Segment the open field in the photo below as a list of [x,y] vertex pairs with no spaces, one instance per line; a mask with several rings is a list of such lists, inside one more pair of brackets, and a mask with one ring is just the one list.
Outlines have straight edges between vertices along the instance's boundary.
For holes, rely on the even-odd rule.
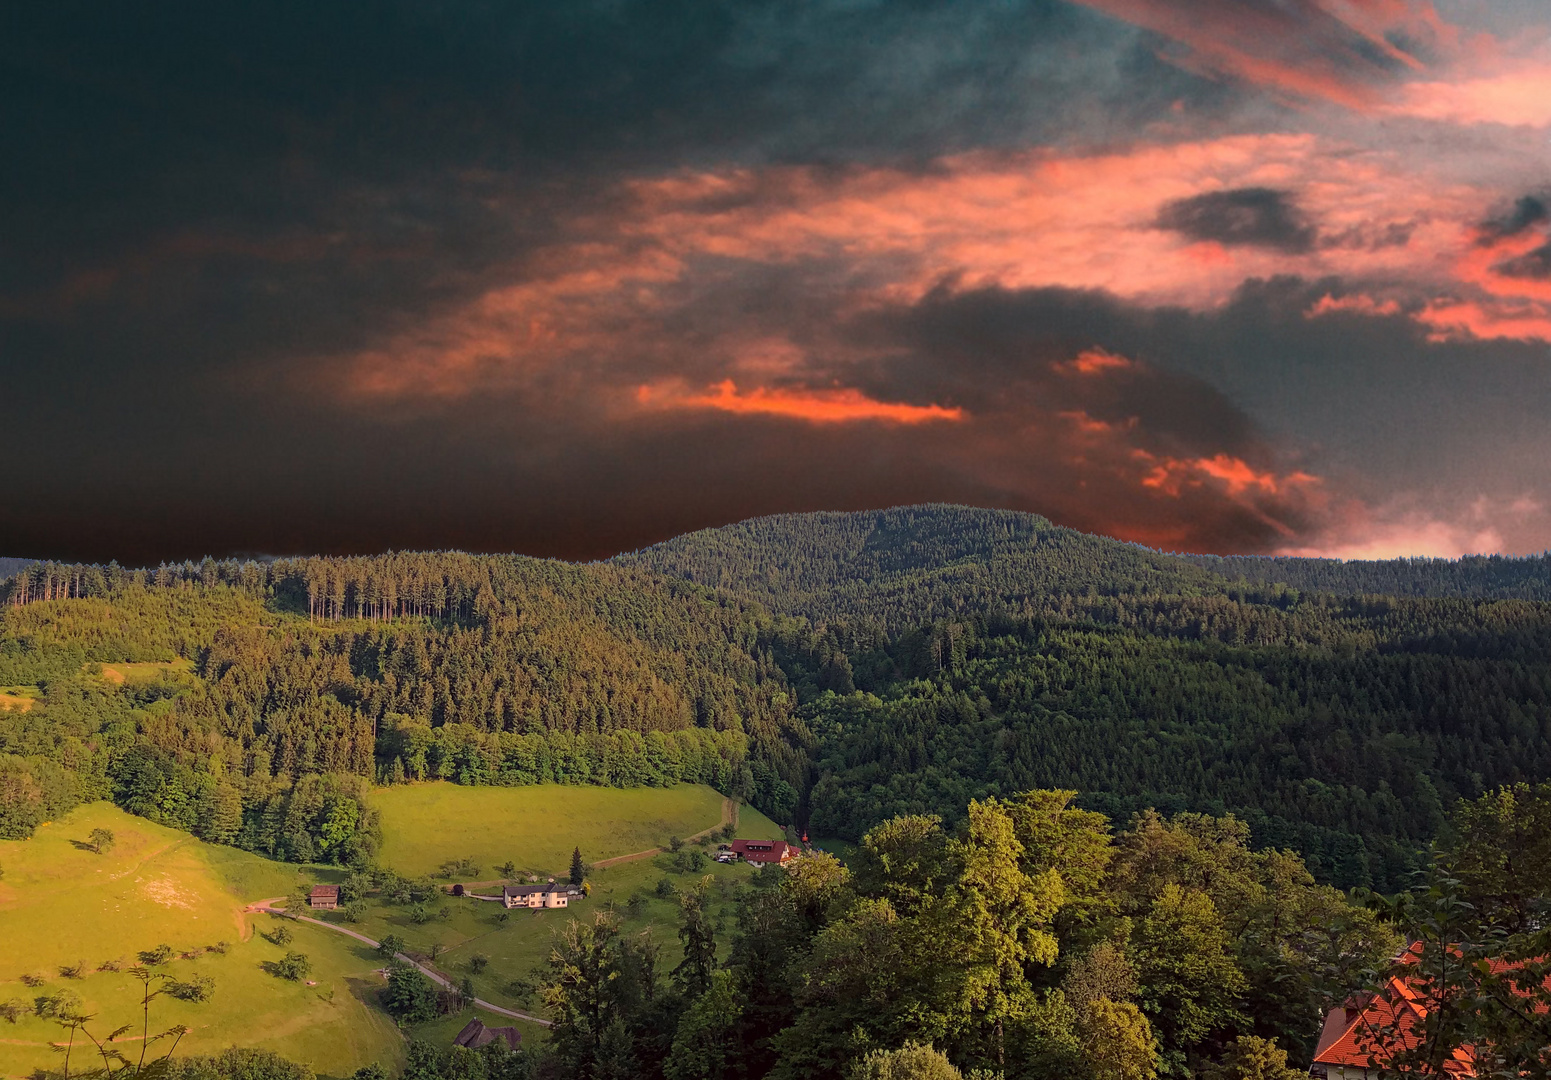
[[193,661],[186,659],[178,659],[173,661],[127,662],[101,663],[100,677],[105,681],[118,686],[129,685],[141,685],[153,682],[166,675],[179,675],[193,672]]
[[[672,836],[686,837],[717,826],[722,820],[723,796],[707,786],[681,784],[673,787],[621,789],[585,786],[477,787],[437,782],[378,788],[371,799],[381,813],[384,839],[379,861],[410,877],[434,872],[449,859],[470,857],[480,866],[484,877],[495,878],[494,867],[511,860],[523,874],[560,875],[567,872],[573,848],[578,846],[589,863],[661,846]],[[779,837],[780,833],[763,815],[743,807],[739,835]]]
[[[14,1024],[0,1020],[0,1077],[18,1077],[60,1062],[48,1044],[61,1033],[55,1022],[32,1015],[33,1000],[66,990],[77,995],[99,1035],[138,1018],[138,982],[103,965],[136,963],[138,952],[169,944],[174,958],[157,970],[183,981],[198,973],[215,979],[214,996],[206,1003],[187,1003],[163,994],[152,1006],[151,1032],[182,1023],[193,1029],[178,1047],[178,1055],[212,1052],[233,1044],[262,1046],[311,1065],[323,1076],[344,1076],[370,1060],[394,1067],[403,1058],[404,1038],[375,1001],[381,960],[369,947],[323,928],[284,920],[295,939],[284,948],[265,938],[283,920],[242,910],[255,899],[286,895],[299,881],[339,880],[340,870],[276,863],[234,848],[215,846],[97,802],[41,827],[30,841],[0,841],[0,1001],[21,1001],[26,1011]],[[493,878],[495,864],[510,858],[525,870],[564,876],[577,843],[590,859],[633,853],[716,826],[722,819],[722,796],[703,786],[625,790],[584,787],[467,788],[437,783],[382,789],[373,797],[384,810],[385,864],[405,874],[422,876],[450,858],[473,856]],[[371,898],[361,922],[347,925],[340,913],[315,914],[376,939],[397,933],[417,955],[437,950],[436,968],[457,981],[469,974],[479,996],[506,1008],[531,1011],[536,1005],[513,990],[512,980],[528,978],[549,954],[552,933],[572,917],[589,919],[606,907],[618,911],[630,932],[651,928],[666,972],[679,960],[677,900],[656,895],[660,880],[685,890],[709,873],[725,950],[735,923],[731,889],[756,871],[744,864],[676,870],[671,856],[660,853],[597,869],[591,873],[592,895],[567,911],[505,913],[499,904],[448,897],[430,906],[448,913],[415,925],[408,909]],[[276,978],[263,967],[294,949],[311,958],[313,986]],[[418,1026],[407,1034],[445,1045],[474,1012]],[[753,838],[777,838],[781,831],[758,811],[743,807],[737,834]],[[111,829],[117,841],[101,856],[90,849],[86,837],[98,827]],[[547,1037],[540,1026],[486,1014],[487,1023],[516,1023],[528,1043]],[[468,961],[479,953],[489,965],[476,976]],[[60,973],[84,961],[81,978]],[[22,976],[43,979],[28,987]]]
[[[455,981],[470,977],[478,997],[506,1008],[541,1013],[540,1005],[514,992],[512,980],[528,979],[549,955],[553,935],[571,918],[589,921],[601,910],[612,910],[620,916],[628,933],[649,929],[660,948],[659,970],[666,972],[679,962],[682,947],[677,937],[679,919],[676,892],[692,888],[708,875],[712,881],[713,910],[721,920],[720,945],[726,951],[736,924],[732,890],[756,873],[780,873],[776,870],[759,871],[747,864],[720,865],[710,861],[697,871],[675,871],[671,856],[664,854],[594,870],[589,877],[592,893],[563,910],[505,910],[500,904],[467,897],[439,897],[427,905],[436,915],[424,923],[413,922],[410,906],[393,905],[373,897],[360,921],[348,923],[340,911],[316,916],[379,940],[392,933],[405,941],[406,951]],[[412,1036],[430,1038],[451,1022],[443,1020],[411,1030]],[[523,1030],[525,1041],[546,1037],[538,1026],[500,1019],[500,1023],[514,1022]],[[476,974],[469,963],[476,955],[485,957],[488,966]],[[658,896],[657,885],[666,878],[672,886],[670,896]]]
[[[182,981],[197,973],[215,979],[214,995],[205,1003],[188,1003],[164,994],[152,1004],[152,1033],[182,1022],[193,1029],[178,1047],[179,1055],[212,1052],[233,1044],[262,1046],[312,1064],[321,1074],[340,1076],[369,1061],[396,1062],[402,1058],[404,1041],[372,999],[377,985],[375,954],[319,927],[295,926],[295,940],[285,949],[254,933],[254,919],[241,911],[247,899],[286,892],[299,880],[304,868],[273,863],[235,849],[214,847],[98,802],[40,828],[32,841],[0,841],[0,1001],[19,1000],[29,1009],[14,1025],[0,1020],[0,1076],[23,1076],[40,1067],[57,1067],[59,1060],[48,1044],[61,1033],[54,1022],[31,1014],[33,1000],[65,990],[79,996],[99,1035],[138,1018],[139,985],[129,974],[98,969],[106,962],[135,963],[138,952],[170,944],[174,958],[159,969]],[[261,967],[291,950],[303,952],[312,960],[314,987],[273,977]],[[98,826],[114,831],[118,841],[102,856],[84,846],[89,832]],[[83,978],[64,978],[59,968],[84,961]],[[26,986],[22,976],[42,977],[41,986]],[[204,951],[225,941],[227,952]]]
[[40,694],[39,688],[35,686],[8,686],[0,688],[0,710],[6,710],[15,709],[20,712],[26,712],[30,710]]

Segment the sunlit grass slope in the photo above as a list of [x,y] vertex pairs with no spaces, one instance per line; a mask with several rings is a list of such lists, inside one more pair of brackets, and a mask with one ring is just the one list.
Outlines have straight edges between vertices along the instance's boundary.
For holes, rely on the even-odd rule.
[[[128,974],[101,969],[106,962],[135,963],[137,953],[167,943],[175,957],[159,969],[182,981],[197,973],[214,979],[214,995],[205,1003],[187,1003],[164,994],[152,1004],[151,1033],[184,1023],[192,1029],[178,1047],[178,1055],[212,1052],[233,1044],[263,1046],[313,1065],[321,1074],[341,1076],[370,1061],[397,1062],[403,1055],[403,1040],[372,998],[380,981],[372,972],[381,962],[366,948],[320,928],[294,925],[295,940],[285,949],[254,933],[254,918],[241,910],[250,899],[285,894],[298,880],[313,880],[302,868],[269,862],[235,849],[212,846],[98,802],[42,827],[30,841],[0,841],[0,1000],[21,1000],[29,1009],[14,1025],[0,1020],[0,1076],[25,1076],[40,1068],[58,1068],[59,1058],[47,1045],[61,1034],[55,1022],[31,1014],[33,1000],[66,989],[79,996],[99,1036],[130,1022],[139,1033],[139,984]],[[312,987],[272,976],[261,966],[291,950],[303,952],[312,960]],[[111,829],[117,842],[101,856],[85,844],[93,828]],[[60,970],[84,962],[84,978],[66,978]],[[28,987],[22,977],[43,977],[42,985]],[[132,1058],[139,1057],[137,1043],[123,1047]],[[221,942],[229,943],[225,953],[207,950]]]
[[[707,786],[682,784],[667,788],[623,789],[581,786],[479,787],[437,782],[386,787],[373,792],[372,803],[380,810],[384,841],[379,860],[408,877],[431,873],[449,859],[468,857],[480,865],[483,877],[496,877],[493,868],[510,860],[524,873],[562,874],[568,870],[572,849],[579,846],[588,863],[664,845],[672,836],[687,837],[720,824],[724,797]],[[745,808],[742,815],[768,827],[768,820]]]

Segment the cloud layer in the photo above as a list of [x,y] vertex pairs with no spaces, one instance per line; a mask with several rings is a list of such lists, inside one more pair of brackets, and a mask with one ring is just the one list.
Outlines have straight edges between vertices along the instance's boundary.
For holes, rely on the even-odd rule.
[[1040,0],[973,11],[949,4],[700,5],[667,23],[645,5],[567,5],[545,12],[452,7],[430,22],[406,7],[370,24],[297,4],[101,20],[61,7],[19,18],[0,42],[1,103],[17,151],[0,173],[0,348],[14,407],[0,436],[10,492],[0,507],[0,542],[17,552],[142,560],[220,552],[463,546],[590,558],[749,514],[943,499],[1038,510],[1064,523],[1167,548],[1235,552],[1438,554],[1551,548],[1551,102],[1551,19],[1528,1],[1270,0]]

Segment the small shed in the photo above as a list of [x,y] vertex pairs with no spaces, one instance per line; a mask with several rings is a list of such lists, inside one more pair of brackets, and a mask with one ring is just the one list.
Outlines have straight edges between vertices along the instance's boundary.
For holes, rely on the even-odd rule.
[[309,906],[314,909],[325,910],[334,910],[338,908],[339,902],[339,887],[335,885],[316,885],[311,890],[309,896]]
[[519,1048],[521,1040],[520,1032],[514,1027],[489,1027],[479,1020],[474,1018],[458,1034],[453,1041],[455,1045],[472,1049],[478,1049],[498,1039],[504,1040],[509,1050],[515,1051]]

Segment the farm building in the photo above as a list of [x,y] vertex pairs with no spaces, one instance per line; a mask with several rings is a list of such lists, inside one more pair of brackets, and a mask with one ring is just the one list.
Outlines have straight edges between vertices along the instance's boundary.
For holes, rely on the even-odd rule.
[[752,840],[732,840],[731,848],[738,857],[755,864],[765,864],[784,865],[798,853],[784,841]]
[[[1376,1036],[1383,1032],[1397,1046],[1409,1051],[1418,1044],[1422,1026],[1435,1002],[1427,980],[1410,974],[1390,977],[1382,994],[1367,993],[1352,998],[1328,1014],[1315,1051],[1310,1075],[1325,1080],[1365,1080],[1378,1074],[1369,1061],[1384,1055]],[[1472,1048],[1456,1049],[1442,1071],[1449,1077],[1465,1078],[1477,1076]],[[1419,963],[1421,945],[1414,945],[1400,957],[1402,965],[1411,967]],[[1493,960],[1491,968],[1498,975],[1509,966]],[[1551,976],[1544,983],[1551,990]],[[1534,1011],[1543,1012],[1543,1006],[1536,1006]]]
[[338,908],[339,900],[339,887],[335,885],[316,885],[311,889],[308,900],[310,908],[322,910],[334,910]]
[[502,891],[502,902],[507,909],[520,907],[535,908],[563,908],[568,906],[570,893],[565,885],[549,884],[528,886],[506,885]]
[[472,1049],[478,1049],[499,1039],[506,1042],[508,1049],[514,1051],[519,1048],[521,1037],[520,1032],[514,1027],[489,1027],[479,1020],[474,1018],[458,1034],[453,1041],[455,1045]]

